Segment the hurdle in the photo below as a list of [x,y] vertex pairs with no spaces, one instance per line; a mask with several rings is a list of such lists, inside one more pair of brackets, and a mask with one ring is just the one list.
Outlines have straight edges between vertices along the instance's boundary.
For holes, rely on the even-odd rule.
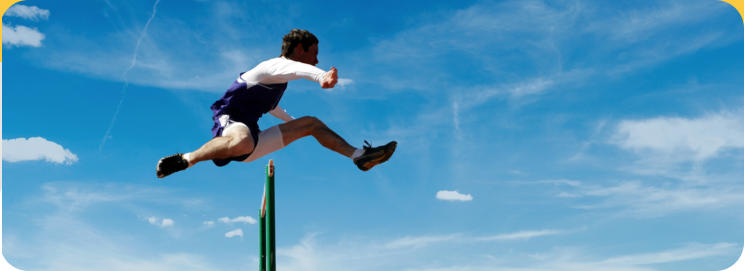
[[275,238],[275,212],[274,183],[274,167],[273,160],[270,160],[266,168],[266,180],[261,205],[259,212],[260,227],[259,231],[260,237],[259,247],[260,255],[259,271],[276,271]]

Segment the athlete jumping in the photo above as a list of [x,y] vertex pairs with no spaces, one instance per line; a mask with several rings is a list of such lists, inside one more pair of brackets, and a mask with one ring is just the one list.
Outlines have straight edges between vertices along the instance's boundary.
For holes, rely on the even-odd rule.
[[[313,34],[305,30],[293,29],[283,37],[281,56],[260,63],[252,69],[241,74],[223,96],[212,105],[214,125],[212,129],[213,138],[195,151],[183,154],[179,153],[162,158],[158,162],[156,171],[157,177],[162,178],[171,174],[188,168],[201,161],[211,160],[218,166],[223,166],[232,161],[250,162],[279,149],[302,137],[312,136],[323,146],[351,159],[361,171],[365,171],[388,160],[395,150],[397,143],[393,141],[378,147],[372,147],[367,141],[361,150],[353,147],[318,119],[311,116],[307,116],[295,119],[282,109],[278,104],[285,91],[289,81],[303,78],[319,83],[322,88],[333,88],[338,80],[338,70],[333,67],[327,72],[317,68],[318,40]],[[262,131],[258,127],[257,121],[264,113],[269,113],[285,122]]]

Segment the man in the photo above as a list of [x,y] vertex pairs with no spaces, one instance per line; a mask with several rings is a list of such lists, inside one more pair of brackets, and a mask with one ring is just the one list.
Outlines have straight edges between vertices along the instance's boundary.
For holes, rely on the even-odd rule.
[[[284,111],[278,104],[287,86],[288,81],[304,78],[319,83],[322,88],[334,88],[338,79],[338,71],[334,68],[327,72],[317,68],[318,40],[313,34],[305,30],[293,29],[283,39],[281,56],[260,63],[254,68],[241,74],[223,96],[212,105],[214,125],[212,129],[214,138],[193,152],[182,154],[176,154],[160,159],[156,168],[157,177],[162,178],[175,172],[183,170],[201,161],[211,160],[218,166],[223,166],[232,161],[250,162],[279,149],[302,137],[312,136],[323,146],[351,159],[359,169],[366,171],[379,164],[388,160],[395,150],[397,144],[394,140],[383,146],[373,147],[367,142],[361,150],[350,145],[318,119],[310,116],[295,119]],[[264,113],[269,113],[285,122],[262,131],[258,127],[257,121]]]

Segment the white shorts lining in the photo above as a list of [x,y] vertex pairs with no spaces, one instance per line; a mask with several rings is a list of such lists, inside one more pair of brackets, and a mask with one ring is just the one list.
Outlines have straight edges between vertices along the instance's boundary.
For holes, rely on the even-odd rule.
[[258,143],[249,157],[241,162],[250,162],[260,158],[268,154],[276,151],[284,147],[283,137],[278,125],[276,125],[264,130],[259,133],[259,137]]
[[[276,151],[284,147],[283,136],[278,125],[276,125],[259,132],[258,139],[258,144],[254,148],[253,152],[244,160],[241,162],[250,162],[260,158],[268,154]],[[220,123],[224,126],[222,133],[222,136],[227,135],[232,128],[241,126],[250,132],[252,132],[247,125],[241,122],[230,120],[228,115],[222,115],[219,119]]]

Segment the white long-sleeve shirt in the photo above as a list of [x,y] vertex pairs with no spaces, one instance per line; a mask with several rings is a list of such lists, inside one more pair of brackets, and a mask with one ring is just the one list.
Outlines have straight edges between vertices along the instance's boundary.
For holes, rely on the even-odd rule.
[[240,75],[237,82],[250,84],[253,83],[270,84],[285,83],[289,81],[303,78],[320,83],[326,72],[321,69],[309,64],[291,60],[284,57],[278,57],[261,62],[252,69]]

